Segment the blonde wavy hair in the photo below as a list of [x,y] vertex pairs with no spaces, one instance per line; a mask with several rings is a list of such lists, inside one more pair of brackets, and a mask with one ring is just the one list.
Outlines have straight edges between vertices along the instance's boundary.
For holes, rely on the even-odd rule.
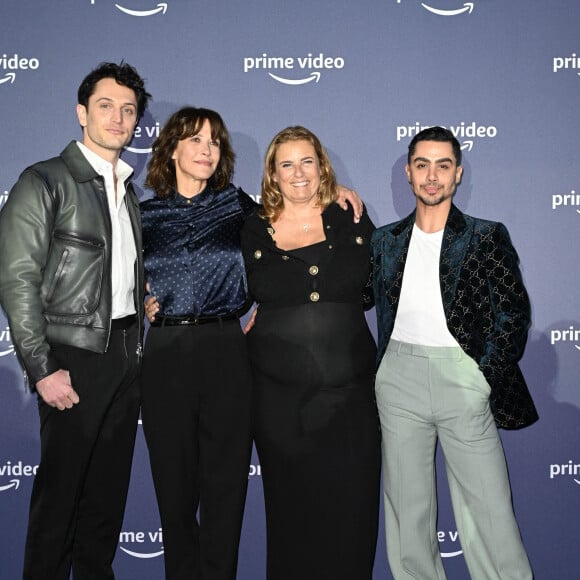
[[262,206],[260,216],[271,221],[276,221],[284,207],[284,199],[277,183],[273,178],[276,171],[276,154],[281,144],[294,141],[307,141],[313,146],[318,160],[321,175],[319,188],[317,194],[318,200],[317,204],[323,212],[337,197],[337,186],[335,174],[325,149],[316,135],[309,130],[301,126],[291,126],[282,130],[273,138],[266,152],[261,190]]

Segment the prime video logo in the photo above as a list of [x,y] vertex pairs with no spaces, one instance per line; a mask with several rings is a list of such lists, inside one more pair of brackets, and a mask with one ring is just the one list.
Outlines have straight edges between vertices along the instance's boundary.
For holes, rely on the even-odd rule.
[[[466,122],[462,121],[458,124],[445,127],[452,132],[455,137],[460,141],[462,150],[472,151],[475,139],[481,139],[485,138],[494,139],[498,134],[498,130],[496,126],[492,125],[487,126],[478,124],[477,122]],[[416,121],[413,125],[400,125],[396,127],[396,139],[398,143],[403,139],[413,137],[423,130],[432,127],[432,125],[424,125]]]
[[31,57],[33,58],[21,57],[16,53],[12,55],[4,54],[0,57],[0,70],[7,71],[3,76],[0,76],[0,84],[4,84],[6,83],[13,84],[16,78],[16,72],[28,70],[36,70],[40,67],[40,62],[38,58]]
[[440,548],[440,554],[442,558],[451,558],[456,557],[462,554],[463,552],[461,549],[452,551],[445,551],[441,549],[445,543],[449,541],[450,543],[457,544],[458,540],[458,531],[448,531],[446,532],[441,530],[437,532],[437,537],[439,542]]
[[[161,556],[164,552],[162,546],[163,538],[162,527],[155,531],[150,531],[146,532],[138,531],[127,531],[121,532],[119,539],[119,546],[122,551],[133,557],[141,559],[149,559]],[[144,549],[146,544],[159,544],[158,548],[151,551]],[[139,550],[124,546],[123,544],[139,547]]]
[[[287,85],[303,85],[312,82],[318,83],[324,71],[335,70],[342,70],[345,65],[345,58],[329,56],[322,53],[316,55],[309,53],[303,57],[280,56],[270,56],[266,52],[259,56],[244,57],[243,62],[243,70],[245,74],[251,71],[266,71],[271,78],[280,83]],[[275,75],[272,71],[276,71]]]
[[[121,4],[116,3],[115,8],[123,13],[131,16],[140,17],[144,17],[153,16],[159,14],[164,15],[167,11],[169,5],[165,2],[154,4],[151,2],[152,6],[150,8],[138,10],[129,8]],[[91,5],[96,5],[97,0],[91,0]]]
[[[160,130],[160,123],[156,121],[153,125],[145,126],[137,126],[134,131],[133,141],[141,139],[145,137],[147,142],[150,143],[159,136]],[[140,154],[148,154],[152,152],[152,147],[150,146],[145,147],[133,146],[126,146],[125,149],[133,153]]]
[[561,208],[574,207],[576,212],[580,214],[580,195],[575,190],[571,190],[569,194],[552,194],[552,210],[556,210]]
[[0,483],[0,492],[4,492],[10,490],[10,489],[17,490],[19,487],[21,479],[25,477],[33,477],[36,475],[39,465],[33,465],[25,464],[21,461],[14,462],[8,461],[6,463],[0,466],[0,478],[10,478],[7,483]]
[[[451,9],[441,9],[422,2],[421,6],[425,9],[430,12],[439,16],[457,16],[465,13],[472,14],[474,7],[474,2],[465,2],[461,8]],[[400,0],[396,1],[400,4]]]
[[256,476],[261,476],[262,474],[261,469],[261,465],[259,464],[251,464],[249,468],[248,478]]
[[[133,557],[141,559],[151,559],[163,555],[164,551],[162,547],[163,537],[162,527],[155,531],[144,532],[128,531],[121,532],[119,540],[120,549],[127,554]],[[458,542],[458,531],[438,531],[437,535],[440,546],[448,541],[454,544]],[[160,549],[151,551],[146,551],[142,549],[136,550],[137,549],[127,547],[127,545],[137,545],[144,548],[146,544],[159,544]],[[452,551],[445,551],[441,550],[441,558],[451,558],[459,556],[463,553],[461,549]]]
[[560,477],[572,477],[574,481],[577,485],[580,485],[580,464],[575,464],[571,459],[565,464],[551,464],[549,467],[549,477],[551,480]]
[[576,343],[574,345],[577,350],[580,350],[580,329],[575,329],[572,324],[568,329],[552,329],[550,332],[550,344],[554,345],[561,342]]
[[0,331],[0,357],[8,356],[15,353],[14,347],[12,343],[10,329],[7,325],[4,331]]
[[580,59],[574,52],[568,57],[553,57],[553,72],[555,73],[567,70],[572,70],[576,71],[579,76],[580,74]]

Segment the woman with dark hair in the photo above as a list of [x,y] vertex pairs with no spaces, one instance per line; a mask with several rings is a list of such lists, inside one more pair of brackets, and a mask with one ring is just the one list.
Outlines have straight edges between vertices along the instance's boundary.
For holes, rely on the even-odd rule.
[[243,256],[240,245],[240,231],[244,221],[257,205],[248,195],[230,183],[235,163],[229,135],[220,115],[209,109],[185,107],[170,116],[154,144],[145,184],[156,192],[156,197],[141,203],[145,270],[152,297],[147,303],[147,314],[151,323],[144,352],[142,417],[162,524],[166,580],[234,580],[251,452],[251,380],[246,341],[238,319],[249,307]]
[[235,579],[238,548],[251,452],[250,417],[251,380],[245,339],[238,319],[248,308],[244,265],[239,246],[239,233],[245,218],[256,204],[247,194],[230,184],[234,166],[234,156],[226,126],[217,112],[187,106],[171,115],[154,144],[145,184],[156,192],[156,197],[141,203],[146,278],[159,307],[148,333],[143,362],[142,415],[163,531],[166,580]]
[[380,463],[380,433],[373,387],[376,347],[363,312],[374,305],[370,283],[370,238],[374,227],[366,212],[358,224],[336,207],[336,180],[330,161],[318,138],[304,127],[289,127],[276,135],[267,150],[262,185],[262,207],[245,221],[241,236],[250,294],[259,305],[253,328],[247,335],[254,381],[254,437],[261,465],[266,507],[268,555],[267,560],[267,580],[371,580],[378,530]]

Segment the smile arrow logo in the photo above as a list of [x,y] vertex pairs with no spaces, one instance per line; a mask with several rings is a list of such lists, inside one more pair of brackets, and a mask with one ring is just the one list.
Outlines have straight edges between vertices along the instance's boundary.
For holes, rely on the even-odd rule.
[[155,9],[147,10],[131,10],[120,5],[115,3],[115,7],[121,11],[129,15],[141,17],[150,16],[161,12],[165,14],[168,6],[167,3],[159,3]]
[[14,489],[18,489],[20,481],[17,479],[13,479],[10,484],[4,486],[0,486],[0,491],[4,491],[14,487]]
[[442,558],[450,558],[455,557],[463,553],[462,550],[458,550],[460,551],[450,552],[442,552],[440,553]]
[[308,83],[314,80],[318,84],[321,74],[318,72],[314,72],[307,78],[294,80],[290,79],[286,79],[282,77],[277,76],[271,73],[268,73],[273,79],[284,84],[293,85],[300,85]]
[[127,151],[138,154],[147,154],[152,152],[152,148],[137,148],[126,146],[125,149]]
[[474,7],[474,3],[468,2],[463,5],[464,7],[460,9],[450,10],[445,10],[434,8],[424,3],[421,4],[425,9],[435,14],[443,16],[455,16],[469,11],[470,15],[473,11]]
[[12,83],[13,85],[15,78],[16,74],[12,72],[13,73],[7,73],[3,79],[0,79],[0,84],[5,83],[9,81],[11,85]]
[[146,553],[134,552],[123,547],[120,547],[121,550],[130,555],[137,558],[146,559],[154,558],[163,555],[164,551],[163,550],[156,552],[150,553]]

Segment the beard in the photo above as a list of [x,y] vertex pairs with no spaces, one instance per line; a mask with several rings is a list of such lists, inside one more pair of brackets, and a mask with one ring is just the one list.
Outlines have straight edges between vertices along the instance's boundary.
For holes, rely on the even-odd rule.
[[414,193],[415,197],[425,205],[425,206],[434,207],[440,204],[453,197],[455,193],[455,190],[451,192],[442,193],[438,195],[434,196],[425,196],[420,193]]

